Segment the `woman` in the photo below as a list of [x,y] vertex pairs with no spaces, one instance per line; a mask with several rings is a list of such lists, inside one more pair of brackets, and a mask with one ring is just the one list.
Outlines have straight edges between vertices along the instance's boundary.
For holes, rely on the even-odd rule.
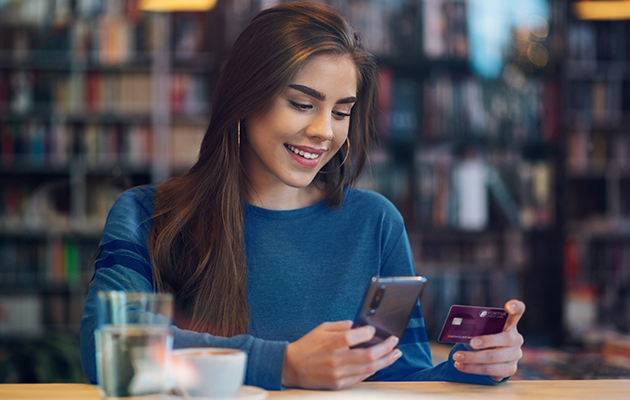
[[371,133],[376,81],[374,57],[364,51],[346,19],[326,7],[297,2],[283,4],[259,13],[244,30],[231,49],[216,91],[210,125],[202,143],[198,161],[186,174],[157,185],[134,188],[121,196],[111,210],[105,227],[82,322],[81,349],[85,374],[95,382],[93,326],[95,293],[100,290],[151,291],[172,291],[176,298],[174,336],[174,347],[208,346],[241,348],[249,354],[245,383],[271,389],[286,387],[321,388],[346,388],[373,375],[376,380],[444,380],[489,384],[511,377],[521,356],[522,337],[515,328],[525,306],[514,300],[505,305],[510,315],[505,332],[473,340],[473,352],[456,345],[448,361],[433,368],[419,302],[399,344],[395,336],[368,349],[350,349],[355,345],[372,339],[373,327],[350,328],[367,281],[373,276],[415,275],[413,260],[402,218],[393,205],[375,192],[351,188],[365,162]]

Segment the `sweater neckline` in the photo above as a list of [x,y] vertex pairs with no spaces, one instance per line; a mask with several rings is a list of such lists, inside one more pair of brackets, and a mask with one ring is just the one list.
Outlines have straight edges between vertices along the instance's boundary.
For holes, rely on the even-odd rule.
[[280,220],[300,218],[311,216],[326,210],[328,208],[327,203],[327,199],[323,199],[309,206],[297,209],[283,210],[277,210],[267,209],[253,205],[244,201],[243,204],[245,213],[247,214],[270,219],[275,219]]
[[[306,207],[288,210],[273,210],[255,206],[243,200],[244,213],[247,214],[269,219],[284,220],[308,217],[322,212],[331,210],[327,204],[328,199],[324,198],[318,202]],[[347,203],[352,196],[353,191],[351,187],[344,187],[343,203]]]

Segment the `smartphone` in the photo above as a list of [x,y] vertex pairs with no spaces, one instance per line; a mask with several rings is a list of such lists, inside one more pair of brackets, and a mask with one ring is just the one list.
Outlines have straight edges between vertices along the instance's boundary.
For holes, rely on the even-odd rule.
[[375,326],[376,332],[374,338],[367,342],[354,346],[364,348],[369,347],[381,342],[393,334],[400,338],[403,334],[412,312],[425,287],[427,280],[424,276],[408,277],[381,277],[375,276],[369,282],[360,307],[354,321],[353,328],[369,325]]

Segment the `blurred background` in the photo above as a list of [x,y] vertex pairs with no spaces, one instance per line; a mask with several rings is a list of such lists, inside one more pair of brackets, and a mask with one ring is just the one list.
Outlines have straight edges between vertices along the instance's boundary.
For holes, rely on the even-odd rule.
[[[528,308],[519,326],[527,345],[516,379],[572,379],[629,377],[630,369],[630,1],[494,0],[327,0],[348,16],[379,63],[378,133],[380,142],[359,185],[382,193],[398,207],[406,221],[418,272],[430,280],[422,300],[430,340],[436,340],[450,304],[501,306],[510,298],[524,299]],[[281,2],[272,0],[198,0],[194,1],[104,0],[0,0],[0,382],[84,382],[78,358],[78,323],[93,270],[93,260],[108,209],[123,190],[183,173],[194,161],[212,109],[211,96],[224,58],[238,33],[257,11]],[[433,342],[436,361],[445,349]]]

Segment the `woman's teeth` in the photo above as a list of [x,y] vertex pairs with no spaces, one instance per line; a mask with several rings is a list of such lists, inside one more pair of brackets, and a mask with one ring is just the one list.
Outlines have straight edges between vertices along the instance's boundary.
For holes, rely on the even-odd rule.
[[290,145],[286,145],[288,149],[295,153],[296,154],[308,159],[314,159],[319,157],[319,154],[314,154],[306,152],[302,150],[297,149],[294,147]]

